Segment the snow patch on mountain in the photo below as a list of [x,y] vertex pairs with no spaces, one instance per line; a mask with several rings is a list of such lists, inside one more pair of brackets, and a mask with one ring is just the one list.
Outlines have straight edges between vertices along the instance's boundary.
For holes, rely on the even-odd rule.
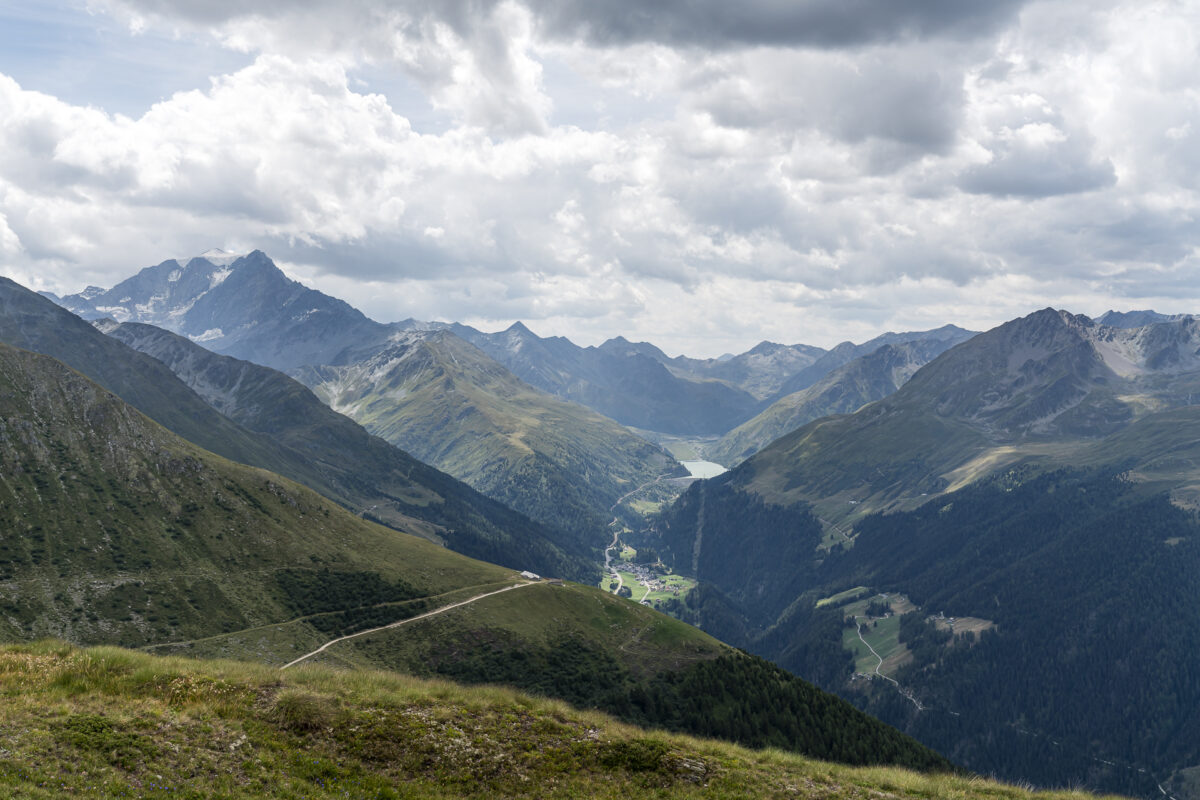
[[198,257],[208,261],[215,266],[223,267],[227,267],[240,258],[244,257],[245,254],[237,253],[232,253],[219,248],[212,248],[203,252]]
[[210,289],[215,288],[226,280],[232,272],[232,270],[228,268],[223,268],[214,271],[210,277]]
[[110,317],[119,322],[124,322],[129,321],[132,317],[131,313],[123,306],[97,306],[96,311],[102,315]]

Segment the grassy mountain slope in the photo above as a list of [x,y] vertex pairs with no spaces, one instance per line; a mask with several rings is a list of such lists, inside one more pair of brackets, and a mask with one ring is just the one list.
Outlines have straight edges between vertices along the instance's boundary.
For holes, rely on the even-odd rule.
[[108,648],[83,650],[48,643],[0,649],[0,692],[5,696],[0,725],[19,733],[8,739],[0,765],[0,791],[21,799],[58,796],[295,797],[450,798],[473,797],[715,798],[880,797],[902,800],[932,797],[1004,800],[1085,800],[1082,793],[1039,794],[974,778],[908,772],[894,768],[838,766],[772,750],[751,751],[730,745],[630,727],[605,716],[499,689],[471,689],[378,672],[336,672],[316,668],[284,673],[241,663],[158,659]]
[[[735,653],[694,628],[591,587],[521,582],[507,569],[466,558],[430,543],[356,518],[313,492],[269,473],[224,461],[178,438],[87,379],[48,357],[0,345],[0,638],[10,640],[59,635],[77,642],[195,650],[225,646],[240,656],[282,665],[328,641],[328,658],[399,668],[417,665],[471,681],[503,680],[575,699],[658,725],[694,729],[729,738],[761,739],[850,761],[879,760],[936,768],[945,761],[851,707],[760,661]],[[673,696],[691,697],[702,683],[713,700],[683,716]],[[790,724],[776,722],[771,709],[783,709]],[[714,701],[732,709],[713,718]],[[81,736],[98,732],[90,722]]]
[[572,533],[575,547],[599,548],[604,542],[609,507],[623,494],[662,475],[685,474],[664,450],[639,438],[611,420],[577,405],[562,402],[524,383],[479,350],[448,332],[411,332],[369,360],[344,367],[307,368],[296,373],[319,397],[375,434],[460,479],[489,496],[543,522]]
[[1139,342],[1137,333],[1099,327],[1086,318],[1046,309],[979,335],[941,355],[922,368],[897,392],[848,416],[819,419],[777,440],[744,464],[737,481],[781,502],[807,500],[833,521],[888,508],[915,506],[923,495],[958,488],[994,471],[1028,459],[1067,459],[1096,440],[1119,431],[1173,395],[1155,382],[1185,380],[1180,363],[1196,323],[1178,322],[1146,329]]
[[263,434],[312,460],[326,480],[314,488],[371,518],[398,529],[425,536],[472,557],[547,574],[591,582],[596,567],[581,554],[568,555],[553,542],[564,537],[486,497],[453,478],[413,458],[325,406],[304,385],[270,368],[214,353],[172,333],[149,325],[126,323],[108,330],[108,334],[163,362],[207,402],[246,429]]
[[47,357],[0,345],[0,462],[0,589],[5,597],[0,632],[4,639],[62,635],[75,641],[137,644],[205,636],[296,617],[294,584],[307,579],[337,583],[320,570],[377,587],[379,596],[396,600],[506,579],[512,571],[468,559],[428,542],[361,520],[312,492],[275,475],[220,459],[174,436],[92,382]]

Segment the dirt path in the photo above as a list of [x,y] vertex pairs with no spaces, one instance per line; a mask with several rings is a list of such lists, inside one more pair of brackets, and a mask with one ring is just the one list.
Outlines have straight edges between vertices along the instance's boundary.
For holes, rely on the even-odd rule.
[[[328,611],[309,614],[277,622],[267,623],[233,631],[189,640],[182,640],[157,643],[142,646],[136,649],[147,651],[158,648],[185,646],[223,639],[264,630],[272,629],[304,622],[315,618],[337,614],[344,611]],[[489,584],[481,584],[477,587],[462,587],[435,595],[398,601],[392,601],[344,610],[355,611],[401,605],[419,600],[430,601],[468,589],[497,584],[501,582],[493,582]]]
[[831,528],[843,537],[848,542],[853,542],[853,538],[840,528],[839,526],[820,517],[817,518],[819,522]]
[[857,634],[860,640],[879,661],[874,671],[875,674],[891,682],[897,686],[899,686],[898,682],[888,676],[884,675],[880,672],[884,660],[865,639],[862,635],[862,623],[856,618]]
[[888,681],[895,685],[900,694],[914,704],[918,711],[922,711],[925,709],[916,698],[912,691],[902,686],[894,679],[880,672],[884,660],[862,635],[862,623],[855,617],[857,629],[857,634],[860,640],[879,661],[874,671],[875,675]]
[[[604,550],[605,558],[605,568],[617,581],[616,587],[612,590],[613,594],[618,593],[623,584],[623,579],[619,572],[611,564],[611,551],[617,547],[619,535],[619,530],[614,529],[612,543]],[[614,517],[610,526],[617,524],[617,518]]]
[[475,596],[459,602],[447,605],[425,613],[403,620],[386,625],[335,638],[327,642],[318,648],[280,667],[282,671],[324,651],[331,646],[342,641],[398,627],[443,613],[450,610],[464,606],[497,594],[537,584],[532,581],[527,581]]

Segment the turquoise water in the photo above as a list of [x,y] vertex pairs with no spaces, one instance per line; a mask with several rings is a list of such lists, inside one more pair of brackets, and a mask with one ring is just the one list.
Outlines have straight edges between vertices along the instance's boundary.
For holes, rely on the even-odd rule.
[[702,478],[709,478],[717,476],[727,471],[725,467],[714,462],[706,461],[681,461],[680,463],[687,469],[693,477]]

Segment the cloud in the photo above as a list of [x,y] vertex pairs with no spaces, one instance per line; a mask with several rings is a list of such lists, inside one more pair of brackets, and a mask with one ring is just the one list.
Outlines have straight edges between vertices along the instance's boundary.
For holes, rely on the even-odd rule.
[[495,133],[510,135],[544,131],[552,103],[541,88],[541,65],[530,53],[534,21],[525,7],[512,2],[463,3],[305,2],[254,2],[246,3],[170,2],[166,0],[96,0],[96,6],[123,18],[135,30],[155,25],[211,35],[228,47],[245,52],[283,55],[295,60],[334,59],[345,67],[381,63],[401,70],[425,92],[433,106],[452,115],[459,123],[485,127]]
[[[1025,0],[997,0],[987,3],[965,3],[954,0],[915,0],[901,3],[884,0],[751,0],[735,4],[713,0],[667,0],[652,4],[628,0],[599,3],[586,0],[529,0],[527,6],[537,15],[543,28],[554,37],[580,39],[606,46],[654,41],[675,46],[724,47],[738,45],[768,45],[846,47],[906,37],[971,39],[987,35],[1012,19]],[[389,17],[394,9],[411,18],[435,16],[461,33],[474,27],[479,19],[505,3],[501,0],[422,0],[386,4],[375,0],[286,2],[282,0],[255,0],[248,2],[193,0],[121,0],[112,4],[139,18],[147,17],[216,26],[239,20],[314,17],[326,19],[337,13],[353,18],[365,16],[374,20]]]
[[[398,66],[425,90],[435,107],[453,112],[459,120],[508,135],[544,131],[553,104],[542,87],[542,70],[534,46],[585,42],[600,50],[650,44],[696,51],[722,51],[755,48],[839,50],[877,44],[976,41],[1011,21],[1025,0],[966,3],[949,0],[923,0],[899,3],[888,0],[757,0],[736,4],[711,0],[674,0],[650,5],[624,0],[601,3],[572,0],[410,0],[406,2],[308,0],[300,3],[259,0],[238,3],[189,0],[94,0],[96,5],[120,16],[136,29],[154,24],[210,31],[226,45],[244,51],[285,54],[298,60],[322,53],[356,63],[364,60]],[[833,83],[853,84],[849,103],[820,74],[802,77],[802,83],[826,94],[819,102],[840,111],[835,122],[848,137],[879,135],[893,142],[946,141],[946,128],[916,110],[941,103],[955,90],[930,71],[898,80],[893,64],[842,66]],[[866,72],[849,81],[847,73],[860,67]]]
[[1050,123],[1028,123],[1016,129],[1006,129],[997,138],[990,162],[965,170],[959,184],[967,192],[1007,196],[1038,198],[1097,190],[1115,184],[1116,176],[1111,160],[1096,160],[1092,155],[1090,137],[1070,136]]
[[[595,342],[619,333],[699,354],[742,349],[764,339],[826,343],[888,327],[979,326],[1062,300],[1095,314],[1130,297],[1200,310],[1194,221],[1200,210],[1200,98],[1193,89],[1200,49],[1200,11],[1184,5],[1107,2],[1097,14],[1062,0],[1015,3],[754,3],[743,7],[668,3],[659,7],[565,2],[348,3],[305,2],[184,3],[129,0],[118,7],[125,23],[242,53],[248,63],[131,116],[29,90],[0,75],[0,270],[62,293],[115,282],[145,265],[215,247],[267,250],[305,280],[382,318],[431,317],[504,327],[518,317],[542,331]],[[393,74],[407,91],[378,93],[360,77]],[[440,110],[437,126],[421,125],[430,106]]]
[[906,38],[974,38],[988,34],[1010,19],[1023,3],[1018,0],[1001,0],[989,3],[964,3],[953,0],[920,0],[900,3],[881,0],[748,0],[737,4],[715,0],[670,0],[650,5],[632,0],[598,3],[581,0],[539,0],[535,4],[547,27],[559,36],[579,37],[604,45],[650,42],[710,48],[751,45],[841,48]]

